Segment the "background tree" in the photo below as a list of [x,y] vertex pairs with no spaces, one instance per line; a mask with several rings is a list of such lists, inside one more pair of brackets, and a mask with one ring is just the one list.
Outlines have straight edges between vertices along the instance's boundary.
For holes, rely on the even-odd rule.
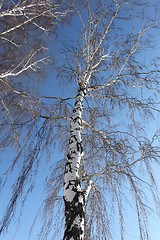
[[[10,169],[12,169],[18,161],[22,160],[22,167],[13,188],[13,196],[10,201],[6,213],[3,218],[1,231],[7,227],[14,210],[19,195],[23,192],[24,200],[33,187],[36,174],[41,160],[41,154],[52,151],[54,144],[60,145],[60,150],[68,159],[54,162],[47,180],[47,190],[48,194],[44,202],[44,220],[39,239],[44,239],[53,227],[55,217],[58,206],[62,205],[63,187],[64,182],[65,228],[64,239],[110,239],[115,236],[111,233],[113,221],[117,224],[117,212],[119,216],[121,239],[125,239],[124,230],[124,207],[131,202],[130,193],[133,198],[137,214],[140,239],[149,239],[149,234],[147,220],[149,205],[146,197],[150,192],[156,205],[159,200],[159,196],[153,170],[154,163],[159,164],[159,150],[158,145],[159,131],[152,137],[146,132],[150,119],[154,116],[154,112],[159,112],[159,103],[156,99],[159,93],[159,58],[149,61],[144,65],[143,56],[143,50],[148,51],[153,47],[153,36],[159,26],[157,10],[151,10],[155,18],[150,18],[147,14],[147,5],[123,1],[85,1],[80,3],[76,0],[73,6],[74,11],[80,20],[82,28],[79,34],[79,40],[71,43],[64,41],[64,49],[61,54],[64,58],[64,64],[57,68],[59,78],[67,91],[65,98],[55,96],[48,97],[40,96],[33,96],[26,100],[14,103],[16,107],[12,113],[3,107],[3,114],[7,115],[12,124],[5,143],[4,148],[10,144],[19,131],[18,137],[19,151],[17,158],[13,160]],[[20,116],[24,116],[24,121],[16,119],[17,113],[14,118],[15,110],[20,111]],[[27,181],[31,182],[25,193],[23,188]],[[62,216],[56,215],[56,219],[63,222]],[[5,132],[11,125],[5,124]],[[1,180],[5,181],[6,172]],[[25,138],[25,144],[20,144]],[[57,235],[57,240],[62,235]]]
[[[68,16],[71,12],[71,2],[59,1],[29,1],[1,1],[0,10],[0,85],[0,129],[1,133],[0,142],[1,153],[8,147],[16,146],[17,150],[17,157],[14,159],[6,172],[1,175],[1,187],[6,183],[9,174],[18,163],[19,157],[29,158],[22,160],[22,167],[17,181],[19,184],[15,187],[15,191],[9,205],[7,214],[2,222],[2,226],[1,231],[7,226],[14,213],[14,209],[20,194],[23,190],[25,181],[32,168],[34,157],[37,153],[34,152],[34,147],[38,152],[38,147],[36,143],[32,150],[30,143],[26,141],[32,141],[29,136],[34,135],[33,128],[36,133],[36,125],[38,121],[36,117],[38,113],[31,113],[33,107],[39,109],[37,105],[38,101],[36,97],[36,84],[43,81],[43,75],[47,73],[42,66],[47,63],[49,59],[46,46],[48,43],[49,36],[53,36],[53,43],[56,36],[56,28],[62,23],[68,21]],[[30,90],[34,86],[34,96]],[[31,190],[33,183],[31,183],[28,191]],[[28,136],[24,142],[26,134]],[[25,147],[29,149],[27,153]],[[39,167],[36,164],[35,168]]]
[[[1,22],[0,37],[1,48],[0,55],[0,69],[1,99],[2,113],[9,115],[8,119],[12,126],[16,141],[18,141],[18,131],[17,134],[13,123],[12,114],[19,116],[15,107],[16,103],[19,102],[23,103],[27,102],[34,101],[29,92],[29,88],[32,84],[28,85],[28,79],[33,77],[38,79],[42,79],[42,74],[44,74],[44,67],[42,70],[42,64],[47,63],[49,59],[46,52],[47,48],[45,46],[48,37],[52,34],[56,35],[57,24],[67,19],[67,15],[69,12],[69,0],[68,5],[63,1],[12,1],[1,1],[0,24]],[[5,119],[4,123],[0,125],[3,127],[3,124],[8,124],[7,120]],[[5,148],[5,140],[3,137],[3,144]]]

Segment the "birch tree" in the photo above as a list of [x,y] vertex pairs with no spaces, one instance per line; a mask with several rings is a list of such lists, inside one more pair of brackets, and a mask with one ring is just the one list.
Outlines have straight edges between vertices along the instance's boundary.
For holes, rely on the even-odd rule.
[[[21,137],[28,135],[29,137],[34,127],[37,123],[36,115],[35,116],[31,114],[33,105],[40,109],[37,105],[38,101],[35,97],[36,87],[33,95],[30,89],[43,80],[43,75],[47,73],[42,66],[48,64],[49,60],[46,46],[47,46],[49,37],[53,36],[53,42],[54,42],[57,27],[63,23],[68,21],[67,18],[71,11],[71,2],[57,1],[14,1],[2,0],[0,4],[0,117],[1,121],[0,126],[1,135],[0,140],[0,148],[1,154],[8,146],[10,150],[13,146],[18,150],[16,158],[14,158],[7,170],[1,174],[1,190],[6,182],[9,174],[14,168],[18,162],[19,156],[23,159],[22,152],[24,153],[24,144],[26,147],[27,138],[22,140]],[[20,194],[23,189],[25,180],[31,169],[32,163],[30,151],[32,152],[30,143],[26,148],[28,151],[25,163],[22,162],[22,168],[18,179],[19,185],[15,190],[5,217],[2,222],[2,227],[0,232],[7,227],[9,222],[14,213],[14,209]],[[34,85],[30,84],[34,78]],[[35,114],[39,114],[36,110]],[[33,153],[34,157],[37,153]],[[28,162],[27,164],[27,158],[29,157]],[[27,169],[24,168],[28,165]],[[37,144],[36,149],[38,150]]]
[[[75,78],[78,86],[78,90],[73,112],[71,119],[71,126],[69,142],[69,152],[67,156],[67,161],[65,169],[64,186],[65,217],[66,225],[64,239],[110,239],[110,231],[107,223],[110,219],[106,209],[108,192],[109,188],[112,190],[112,197],[116,200],[120,217],[121,239],[123,239],[123,201],[122,192],[123,184],[129,184],[134,196],[137,210],[140,234],[140,239],[148,239],[148,231],[145,227],[146,219],[146,212],[144,199],[141,193],[142,189],[136,179],[143,182],[137,173],[137,165],[144,163],[149,176],[152,182],[151,189],[155,181],[150,164],[153,159],[157,161],[159,156],[159,151],[154,146],[154,141],[159,136],[155,135],[151,141],[144,136],[144,128],[142,123],[138,123],[138,117],[134,118],[138,111],[150,115],[152,109],[156,109],[153,101],[149,99],[144,99],[139,89],[145,92],[145,88],[150,90],[155,89],[158,93],[157,76],[158,72],[155,68],[155,65],[143,66],[135,57],[135,53],[146,47],[148,38],[144,37],[146,32],[155,27],[158,23],[156,19],[148,22],[143,18],[139,29],[135,29],[134,22],[134,18],[130,31],[124,38],[120,36],[120,32],[116,28],[116,35],[112,35],[113,28],[117,27],[113,24],[118,24],[117,20],[121,21],[123,18],[129,21],[127,14],[125,16],[126,1],[113,1],[110,5],[106,6],[104,2],[94,8],[89,1],[86,1],[88,13],[87,19],[84,19],[79,9],[75,9],[80,18],[83,28],[81,38],[84,41],[79,41],[76,47],[66,46],[68,51],[67,60],[68,64],[63,67],[65,78],[67,73],[69,78]],[[112,123],[114,116],[112,112],[117,109],[116,105],[126,109],[123,114],[130,114],[130,121],[127,117],[126,125],[128,126],[123,132],[120,126],[116,122]],[[97,208],[100,221],[95,220],[94,215]],[[94,235],[94,225],[97,221],[96,231],[98,235]],[[87,107],[83,108],[83,101],[85,97]],[[102,207],[95,206],[102,204],[105,205]],[[133,88],[135,88],[138,95],[134,92]],[[83,149],[87,149],[85,155]],[[106,197],[102,196],[105,191]],[[154,189],[152,192],[155,197]],[[82,118],[82,109],[84,113]],[[89,196],[91,190],[91,199]]]
[[[63,231],[61,223],[66,225],[63,235],[64,240],[114,239],[112,228],[119,224],[121,239],[125,239],[125,214],[124,207],[134,204],[137,216],[137,226],[139,230],[139,238],[149,240],[149,234],[147,218],[150,208],[147,196],[152,198],[155,205],[159,202],[159,195],[154,174],[154,168],[155,164],[159,165],[159,130],[152,136],[147,131],[152,118],[159,112],[159,58],[144,60],[144,50],[148,54],[154,44],[153,37],[159,27],[158,11],[152,9],[152,18],[147,15],[147,5],[136,3],[132,1],[95,1],[85,0],[80,2],[75,0],[72,7],[81,27],[78,41],[64,42],[60,57],[65,62],[57,67],[58,79],[69,93],[68,97],[54,96],[49,97],[41,96],[31,98],[32,105],[17,102],[15,106],[29,117],[22,123],[15,119],[12,123],[13,127],[18,123],[21,129],[27,127],[29,131],[20,133],[25,140],[25,144],[20,147],[19,154],[11,164],[11,168],[24,156],[23,165],[16,182],[13,186],[13,196],[9,203],[7,211],[3,218],[1,232],[7,227],[14,210],[19,194],[23,193],[24,199],[32,189],[34,185],[34,177],[38,170],[41,159],[41,154],[52,151],[56,143],[64,155],[64,159],[52,163],[51,171],[47,175],[46,187],[47,195],[43,205],[43,222],[40,234],[40,239],[47,239],[48,234],[55,229],[57,239],[63,239],[58,229]],[[29,185],[27,192],[22,192],[25,184]],[[64,207],[64,217],[59,214],[63,212]],[[69,92],[72,88],[72,96]]]
[[[1,26],[0,31],[0,42],[1,46],[0,53],[0,94],[1,92],[0,100],[2,108],[0,112],[8,115],[9,119],[1,122],[2,129],[7,124],[12,125],[12,127],[11,135],[14,131],[14,136],[12,140],[18,142],[19,135],[15,128],[14,120],[12,115],[17,115],[19,118],[22,112],[24,112],[22,108],[17,111],[17,103],[27,107],[32,105],[37,99],[34,98],[29,90],[28,83],[29,79],[43,79],[43,75],[47,73],[41,65],[46,65],[49,61],[47,50],[47,43],[50,36],[56,35],[57,26],[64,21],[68,21],[67,18],[70,12],[71,2],[57,1],[10,1],[6,0],[1,2],[0,7],[0,22]],[[5,150],[5,145],[7,145],[11,140],[9,136],[2,139],[1,145]],[[2,118],[4,117],[2,113]]]

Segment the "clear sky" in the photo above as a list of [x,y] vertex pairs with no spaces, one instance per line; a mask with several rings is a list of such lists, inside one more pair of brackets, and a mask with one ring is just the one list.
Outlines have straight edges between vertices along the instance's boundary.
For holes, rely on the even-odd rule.
[[[41,206],[41,199],[45,196],[44,185],[44,180],[46,176],[47,168],[45,164],[40,168],[40,172],[38,174],[35,187],[32,193],[28,198],[23,209],[22,214],[20,218],[20,223],[18,218],[20,209],[17,211],[10,225],[6,234],[0,236],[0,240],[30,240],[37,240],[37,234],[40,230],[39,227],[41,223],[41,219],[39,215],[35,224],[33,231],[30,237],[29,236],[30,229],[37,213]],[[51,39],[50,44],[50,49],[51,53],[55,54],[55,48],[58,48],[61,40],[65,40],[69,35],[71,40],[75,41],[79,24],[78,20],[75,17],[71,26],[64,25],[59,31],[59,35],[57,39],[54,43]],[[139,235],[137,231],[136,225],[137,223],[134,211],[128,208],[126,210],[126,223],[127,227],[126,240],[139,240]],[[60,94],[61,95],[66,94],[65,91],[59,93],[58,87],[56,87],[55,78],[55,73],[50,73],[46,82],[42,84],[41,91],[43,95],[52,96]],[[149,219],[150,225],[151,240],[160,240],[160,219],[152,214]],[[7,185],[0,198],[0,217],[4,216],[3,215],[3,211],[5,207],[10,196],[10,190],[9,186],[13,184],[12,183],[15,177],[16,173],[11,177],[10,177]],[[6,153],[0,158],[6,160],[2,162],[0,172],[2,173],[6,167],[6,162],[9,163],[10,159],[13,154],[12,150]],[[152,126],[149,126],[148,131],[152,134],[157,127],[159,127],[159,119],[158,114]],[[159,46],[150,52],[145,53],[144,57],[147,59],[148,55],[149,54],[154,56],[154,54],[160,53]],[[59,160],[60,156],[57,149],[56,150],[53,155],[54,161]],[[155,168],[155,173],[157,176],[158,182],[160,183],[160,179],[159,169]],[[119,240],[120,237],[117,232],[117,237],[113,240]],[[55,236],[54,240],[60,240],[59,236]],[[115,231],[117,231],[118,226],[115,226]],[[51,240],[50,235],[47,240]],[[18,165],[17,167],[17,173],[18,171]],[[159,185],[160,190],[160,184]]]

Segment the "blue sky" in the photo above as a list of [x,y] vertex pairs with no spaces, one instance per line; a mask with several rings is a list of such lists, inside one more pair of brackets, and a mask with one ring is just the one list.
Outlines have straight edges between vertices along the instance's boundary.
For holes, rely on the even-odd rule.
[[[41,206],[41,200],[45,194],[44,187],[44,181],[46,174],[47,168],[44,166],[40,168],[40,171],[37,177],[36,185],[34,190],[27,200],[24,207],[20,221],[20,226],[19,224],[19,220],[17,219],[18,213],[16,213],[15,218],[13,218],[12,222],[8,229],[8,232],[1,237],[0,238],[2,240],[13,240],[11,239],[19,240],[23,239],[24,240],[29,240],[27,239],[36,240],[37,238],[37,234],[39,230],[39,227],[41,223],[41,218],[39,217],[34,227],[34,231],[29,239],[29,232],[37,212]],[[71,26],[63,26],[59,33],[59,38],[57,39],[57,43],[50,42],[50,52],[54,51],[54,48],[58,48],[59,44],[59,40],[65,40],[68,36],[74,41],[76,37],[77,27],[79,24],[75,18]],[[136,226],[137,222],[135,219],[135,213],[130,209],[126,209],[127,221],[126,219],[127,227],[127,231],[126,235],[128,240],[139,240],[138,234]],[[55,82],[55,73],[51,73],[45,83],[43,83],[41,90],[45,95],[50,96],[61,94],[60,95],[66,94],[65,89],[63,92],[59,92],[58,88]],[[151,215],[149,220],[150,222],[150,226],[151,240],[159,240],[160,232],[160,219],[157,217]],[[0,217],[2,217],[5,206],[10,195],[10,191],[9,187],[12,183],[15,177],[16,174],[9,178],[9,182],[4,192],[3,190],[0,200],[0,204],[1,208],[0,213]],[[1,173],[5,169],[7,160],[7,165],[13,153],[11,149],[11,152],[6,153],[0,158],[6,158],[1,165]],[[152,133],[154,129],[159,126],[159,120],[158,115],[153,125],[149,126],[148,131]],[[160,52],[159,48],[149,52],[145,53],[145,58],[147,59],[148,54],[157,54],[157,52]],[[159,169],[155,168],[155,173],[160,183],[160,178]],[[61,157],[58,154],[57,150],[56,150],[53,158],[57,160]],[[120,238],[117,232],[117,237],[115,237],[115,240],[119,240]],[[115,231],[119,228],[115,225]],[[56,236],[55,239],[59,240],[58,236]],[[48,240],[51,240],[51,237],[48,237]],[[17,173],[18,171],[18,165],[17,167]],[[159,187],[160,190],[160,184]]]

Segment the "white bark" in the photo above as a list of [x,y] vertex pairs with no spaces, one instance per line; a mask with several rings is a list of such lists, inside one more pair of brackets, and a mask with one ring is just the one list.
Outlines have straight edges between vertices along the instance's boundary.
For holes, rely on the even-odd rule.
[[64,181],[64,196],[65,208],[66,226],[64,236],[64,240],[75,239],[84,240],[84,205],[85,203],[84,194],[81,188],[79,177],[79,168],[81,159],[83,155],[83,151],[81,138],[82,120],[82,113],[84,93],[84,90],[80,89],[78,92],[71,122],[71,127],[69,143],[69,152],[67,158]]

